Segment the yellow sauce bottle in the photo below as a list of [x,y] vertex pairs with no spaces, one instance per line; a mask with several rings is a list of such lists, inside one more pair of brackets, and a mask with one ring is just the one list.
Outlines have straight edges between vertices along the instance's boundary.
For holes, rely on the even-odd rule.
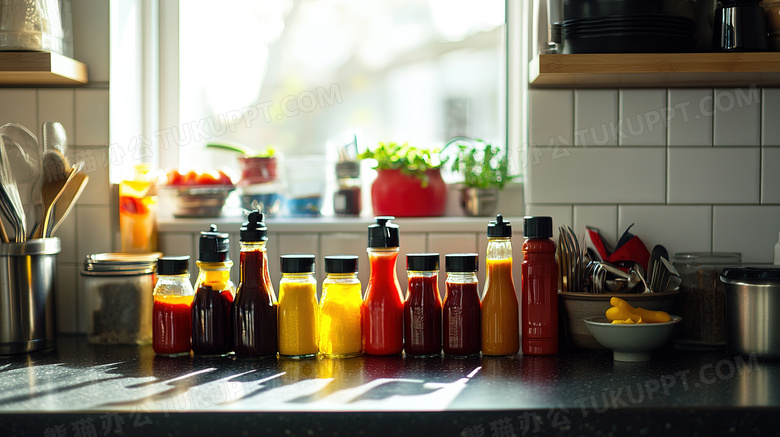
[[336,358],[346,358],[360,356],[363,352],[361,324],[361,306],[362,302],[360,281],[357,277],[358,267],[358,256],[325,256],[325,267],[327,276],[323,283],[323,291],[320,305],[319,324],[319,351],[327,357]]
[[482,355],[512,355],[518,353],[520,342],[519,319],[519,307],[512,276],[512,252],[511,237],[512,233],[509,221],[504,223],[502,215],[498,215],[496,221],[491,221],[488,228],[487,266],[485,292],[482,300],[481,315]]
[[318,305],[316,293],[317,283],[314,273],[315,260],[313,255],[282,255],[281,260],[282,277],[279,285],[278,324],[278,343],[280,356],[295,358],[315,357],[318,353],[317,334],[317,327]]

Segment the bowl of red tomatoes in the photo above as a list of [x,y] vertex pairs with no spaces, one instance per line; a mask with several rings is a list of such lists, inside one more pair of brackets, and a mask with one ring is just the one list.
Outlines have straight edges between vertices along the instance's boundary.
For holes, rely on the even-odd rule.
[[184,172],[173,170],[168,172],[163,187],[172,203],[172,212],[174,217],[181,218],[211,218],[221,216],[223,208],[228,197],[235,188],[232,178],[225,172],[221,170],[200,171],[192,170]]

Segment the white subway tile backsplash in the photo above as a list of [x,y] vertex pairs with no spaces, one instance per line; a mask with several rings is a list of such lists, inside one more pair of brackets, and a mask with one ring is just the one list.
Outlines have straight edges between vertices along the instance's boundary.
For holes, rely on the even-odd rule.
[[618,241],[617,216],[617,205],[574,205],[574,225],[573,229],[578,237],[584,237],[586,233],[586,227],[592,227],[598,229],[600,233],[608,242],[614,246]]
[[[553,240],[558,241],[559,234],[558,229],[561,226],[567,226],[572,227],[572,205],[567,205],[533,204],[527,204],[527,216],[548,216],[552,218],[553,224]],[[514,233],[521,238],[523,234],[522,222],[520,223],[513,223]],[[516,255],[520,254],[518,249]],[[521,248],[518,245],[517,249]]]
[[109,206],[101,206],[76,205],[74,209],[76,210],[78,220],[76,228],[78,238],[77,249],[77,260],[84,260],[87,255],[97,253],[112,252],[112,235]]
[[760,90],[756,88],[739,88],[737,89],[715,89],[714,96],[714,128],[713,145],[718,146],[760,146],[760,111],[761,105]]
[[573,145],[574,107],[574,93],[570,90],[541,90],[535,89],[529,91],[529,139],[531,145]]
[[61,333],[74,333],[78,332],[78,315],[77,306],[78,302],[77,293],[77,266],[73,264],[67,264],[61,263],[58,258],[57,278],[55,292],[56,321],[57,327],[57,331]]
[[774,253],[773,248],[780,230],[780,206],[713,206],[713,251],[732,251],[741,253],[743,263],[772,263]]
[[765,88],[762,92],[761,130],[761,144],[764,146],[780,146],[780,123],[777,122],[780,120],[780,88]]
[[110,201],[110,193],[109,170],[108,164],[109,154],[107,146],[97,147],[69,147],[68,156],[69,161],[74,164],[80,161],[84,161],[84,166],[82,171],[89,177],[87,184],[78,201],[78,205],[109,205]]
[[616,146],[618,142],[618,90],[576,90],[574,94],[575,103],[574,146]]
[[80,146],[107,146],[109,143],[109,91],[106,89],[80,89],[75,91],[75,131],[72,144]]
[[668,195],[669,203],[678,204],[687,203],[691,204],[758,203],[759,199],[760,161],[760,148],[669,148],[668,185]]
[[622,235],[633,223],[630,232],[640,238],[649,251],[657,244],[663,245],[672,256],[675,252],[710,251],[712,247],[712,206],[689,206],[649,205],[633,206],[627,205],[618,207],[618,236]]
[[39,89],[37,101],[37,129],[40,130],[43,123],[47,121],[55,121],[61,123],[65,130],[68,141],[68,146],[74,144],[73,140],[74,128],[74,108],[75,92],[71,89]]
[[620,90],[619,145],[624,146],[666,146],[667,93],[665,89],[651,90],[630,90]]
[[713,142],[713,89],[668,89],[668,119],[667,140],[669,146],[712,146]]
[[780,204],[780,148],[768,147],[762,149],[761,170],[761,204],[767,204],[773,203]]
[[576,148],[532,148],[528,150],[528,156],[526,202],[530,204],[545,203],[663,203],[665,199],[665,170],[666,164],[665,149],[661,148]]
[[61,246],[61,250],[58,256],[58,263],[79,263],[83,261],[83,259],[77,259],[77,245],[78,243],[76,227],[77,221],[77,208],[74,207],[58,228],[54,236],[60,238]]
[[40,134],[38,132],[40,128],[37,121],[37,107],[36,90],[32,89],[0,89],[0,125],[8,123],[17,123],[22,125],[34,133],[37,138]]

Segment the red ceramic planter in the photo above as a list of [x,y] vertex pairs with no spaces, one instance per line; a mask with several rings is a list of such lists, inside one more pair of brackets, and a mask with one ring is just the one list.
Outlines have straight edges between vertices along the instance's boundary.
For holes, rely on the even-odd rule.
[[403,174],[398,170],[378,170],[378,175],[372,186],[371,192],[374,215],[388,215],[398,217],[430,217],[443,215],[446,205],[447,187],[441,176],[439,169],[428,170],[429,183],[424,189],[421,185],[421,179]]

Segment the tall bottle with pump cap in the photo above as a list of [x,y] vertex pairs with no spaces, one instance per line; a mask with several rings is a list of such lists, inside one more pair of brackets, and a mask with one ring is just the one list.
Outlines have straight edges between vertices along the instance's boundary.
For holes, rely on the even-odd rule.
[[402,294],[396,271],[396,263],[399,250],[399,226],[391,222],[395,217],[376,217],[376,223],[368,226],[368,246],[367,250],[370,264],[370,277],[361,311],[365,352],[372,355],[391,355],[400,354],[403,350],[403,314],[404,306]]
[[232,263],[229,258],[229,241],[228,234],[218,232],[216,225],[212,224],[209,231],[201,232],[199,248],[199,259],[197,263],[200,270],[196,284],[196,293],[191,307],[192,321],[192,349],[195,354],[210,355],[225,355],[233,350],[232,339],[232,325],[230,320],[231,310],[235,292],[230,277],[230,270]]
[[524,234],[525,240],[522,247],[523,256],[522,267],[521,305],[522,323],[522,351],[524,355],[550,355],[558,352],[558,305],[557,296],[558,268],[555,259],[556,245],[551,239],[553,231],[552,221],[551,217],[524,217]]
[[263,214],[258,211],[252,211],[248,217],[248,221],[243,224],[240,231],[241,246],[240,251],[240,280],[236,298],[232,307],[231,320],[233,327],[233,336],[234,350],[237,356],[256,357],[277,357],[277,301],[270,278],[266,248],[268,237]]
[[519,308],[512,275],[512,231],[510,223],[504,221],[502,215],[498,214],[495,221],[490,221],[487,231],[488,239],[486,266],[487,264],[485,291],[482,302],[481,315],[481,327],[482,355],[513,355],[519,351]]

